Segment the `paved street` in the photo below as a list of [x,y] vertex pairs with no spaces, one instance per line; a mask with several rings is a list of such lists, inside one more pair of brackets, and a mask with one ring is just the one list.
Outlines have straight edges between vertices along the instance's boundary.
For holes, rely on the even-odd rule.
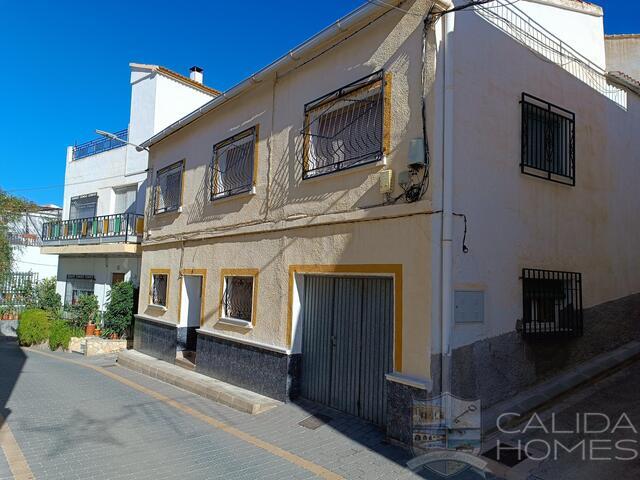
[[[0,405],[14,438],[36,479],[133,479],[142,478],[165,479],[182,477],[239,479],[300,478],[410,478],[415,475],[404,467],[409,455],[398,448],[385,444],[379,430],[359,420],[328,410],[321,410],[332,417],[330,423],[313,430],[297,425],[319,409],[312,404],[285,405],[256,416],[250,416],[115,365],[112,358],[88,362],[81,356],[70,354],[47,354],[19,349],[15,343],[0,337]],[[0,455],[0,479],[11,478],[6,458]],[[69,362],[84,362],[92,368]]]
[[[546,409],[537,411],[538,416],[508,430],[520,430],[520,434],[499,435],[502,442],[511,446],[529,445],[531,455],[542,460],[535,462],[527,462],[531,480],[571,480],[594,479],[637,480],[640,476],[640,459],[637,455],[640,450],[640,387],[640,360],[604,379],[580,389]],[[585,414],[587,414],[586,425],[593,433],[585,433]],[[613,429],[617,422],[621,428]],[[627,416],[621,420],[623,414]]]

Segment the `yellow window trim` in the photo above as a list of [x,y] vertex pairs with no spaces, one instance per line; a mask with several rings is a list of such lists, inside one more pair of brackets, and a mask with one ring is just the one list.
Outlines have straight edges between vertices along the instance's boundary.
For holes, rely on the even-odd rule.
[[223,309],[223,301],[225,277],[238,276],[249,276],[253,277],[252,308],[252,314],[251,323],[254,328],[256,324],[257,312],[258,280],[259,269],[243,268],[234,269],[221,269],[220,274],[219,299],[218,310],[218,319],[222,319]]
[[170,269],[150,269],[149,280],[149,290],[148,305],[151,306],[162,307],[159,305],[155,305],[152,300],[153,282],[153,275],[167,275],[167,286],[165,295],[166,301],[166,305],[163,307],[168,309],[169,302],[170,280]]
[[289,292],[288,305],[286,338],[287,346],[291,349],[292,341],[293,305],[295,274],[333,274],[338,273],[359,275],[360,274],[373,274],[393,276],[394,282],[394,371],[402,373],[402,346],[403,324],[403,269],[402,264],[329,264],[325,265],[319,264],[312,264],[308,265],[289,265]]
[[387,156],[390,152],[391,138],[391,127],[392,107],[391,103],[392,83],[392,76],[391,72],[386,72],[384,75],[384,80],[383,115],[383,154]]
[[183,278],[185,275],[194,276],[202,276],[201,293],[200,318],[200,327],[205,323],[205,318],[204,314],[205,310],[205,300],[207,269],[181,269],[179,273],[180,273],[180,283],[178,293],[179,293],[178,300],[178,325],[180,324],[181,318],[181,312],[182,288]]
[[[385,72],[382,80],[378,80],[363,86],[348,93],[343,96],[348,97],[361,92],[378,88],[382,86],[384,94],[383,99],[383,132],[382,145],[383,155],[388,155],[390,151],[391,141],[391,128],[392,106],[391,102],[392,88],[392,72]],[[310,135],[310,124],[309,117],[310,113],[323,107],[335,99],[331,99],[316,106],[305,113],[303,129],[304,133],[303,144],[303,172],[308,171],[309,163]]]

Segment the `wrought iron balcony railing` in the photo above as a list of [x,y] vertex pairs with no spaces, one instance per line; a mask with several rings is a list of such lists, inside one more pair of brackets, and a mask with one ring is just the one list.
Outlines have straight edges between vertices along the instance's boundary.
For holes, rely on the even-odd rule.
[[[73,147],[73,160],[76,160],[90,156],[126,145],[120,141],[105,137],[96,139],[90,141]],[[128,128],[114,133],[118,138],[127,141],[128,139]]]
[[144,226],[143,215],[128,213],[117,214],[44,223],[42,237],[44,246],[76,244],[115,243],[141,243]]

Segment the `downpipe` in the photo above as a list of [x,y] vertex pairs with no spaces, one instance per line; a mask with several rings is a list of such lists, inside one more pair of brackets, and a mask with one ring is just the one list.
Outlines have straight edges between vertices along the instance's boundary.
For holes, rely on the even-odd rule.
[[453,115],[454,107],[454,55],[451,43],[455,26],[455,12],[443,16],[444,82],[444,102],[442,128],[443,143],[442,214],[441,245],[441,383],[441,393],[451,392],[452,382],[451,374],[452,364],[451,338],[453,318],[453,281],[452,277],[453,265],[453,177],[454,173],[453,166],[454,119]]

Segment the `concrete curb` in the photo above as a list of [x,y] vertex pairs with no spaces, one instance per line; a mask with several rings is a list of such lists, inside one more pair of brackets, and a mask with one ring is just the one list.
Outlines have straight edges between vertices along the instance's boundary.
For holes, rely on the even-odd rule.
[[122,366],[209,399],[228,406],[242,412],[252,414],[259,414],[282,404],[276,400],[256,393],[174,365],[168,363],[134,350],[125,350],[118,354],[117,363]]
[[564,372],[551,379],[539,384],[504,401],[496,404],[483,411],[482,416],[482,429],[484,434],[490,434],[497,430],[496,421],[502,413],[511,412],[525,418],[537,408],[549,403],[572,390],[616,368],[640,355],[640,342],[635,341],[624,345],[615,350],[599,355],[584,363],[575,367],[571,371]]

